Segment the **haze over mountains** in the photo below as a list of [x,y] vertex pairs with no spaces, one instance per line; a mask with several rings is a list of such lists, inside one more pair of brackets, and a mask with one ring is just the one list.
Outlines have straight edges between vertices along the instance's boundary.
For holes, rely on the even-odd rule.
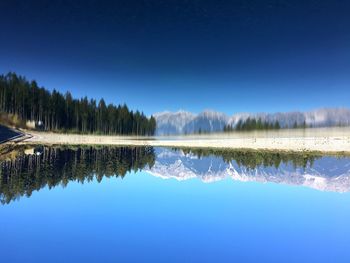
[[249,118],[261,119],[270,123],[279,122],[281,128],[292,128],[295,124],[299,126],[303,125],[304,123],[309,127],[321,127],[344,126],[350,126],[350,109],[344,108],[322,108],[305,112],[296,111],[292,112],[264,113],[238,113],[231,116],[215,111],[207,110],[197,114],[181,110],[176,112],[171,112],[167,111],[154,114],[157,123],[156,132],[157,135],[165,135],[188,134],[202,132],[218,132],[223,131],[225,125],[232,125],[234,128],[241,119],[243,121]]

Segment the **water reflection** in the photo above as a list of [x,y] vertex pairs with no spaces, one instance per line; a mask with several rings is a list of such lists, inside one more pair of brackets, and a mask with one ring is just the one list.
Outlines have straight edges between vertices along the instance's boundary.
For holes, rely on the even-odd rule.
[[198,178],[205,182],[212,182],[228,178],[239,181],[270,182],[305,186],[324,191],[346,192],[350,190],[350,156],[325,156],[308,153],[301,154],[297,153],[284,153],[223,150],[197,149],[177,149],[156,148],[156,163],[147,171],[151,174],[163,178],[174,178],[178,180],[184,180],[192,178]]
[[1,203],[8,203],[22,196],[31,196],[32,192],[47,186],[50,188],[60,185],[66,186],[71,181],[77,181],[82,183],[91,181],[96,178],[99,183],[103,177],[119,176],[124,177],[130,171],[137,171],[146,167],[152,167],[155,160],[154,150],[150,147],[100,147],[96,148],[92,147],[74,148],[42,147],[36,147],[34,148],[21,148],[1,156],[0,173],[1,178],[0,183],[0,199]]
[[128,172],[141,170],[162,178],[174,178],[178,180],[184,180],[197,177],[205,182],[211,182],[229,178],[242,181],[271,182],[312,187],[319,190],[345,192],[350,190],[350,157],[323,156],[312,154],[301,154],[223,150],[193,149],[180,149],[141,147],[42,147],[18,148],[5,154],[1,153],[0,164],[0,200],[3,205],[23,196],[31,196],[32,192],[47,187],[51,188],[60,185],[66,186],[70,181],[77,181],[82,183],[91,181],[95,178],[99,183],[105,175],[106,177],[117,176],[124,177]]

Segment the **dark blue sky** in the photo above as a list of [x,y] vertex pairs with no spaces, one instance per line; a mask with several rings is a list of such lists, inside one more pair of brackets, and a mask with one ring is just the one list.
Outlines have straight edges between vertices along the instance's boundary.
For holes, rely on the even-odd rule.
[[11,70],[26,76],[51,90],[55,88],[63,92],[70,90],[74,96],[104,97],[107,102],[126,103],[133,109],[139,108],[149,114],[158,111],[183,109],[196,112],[210,108],[231,114],[238,111],[273,111],[304,110],[326,106],[350,106],[350,1],[330,0],[296,1],[226,1],[218,0],[158,1],[77,1],[31,1],[1,0],[0,5],[0,72],[5,73]]

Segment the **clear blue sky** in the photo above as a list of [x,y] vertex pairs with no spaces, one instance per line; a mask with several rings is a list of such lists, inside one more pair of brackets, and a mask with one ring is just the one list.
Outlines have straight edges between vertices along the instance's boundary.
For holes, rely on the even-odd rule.
[[104,1],[27,1],[5,0],[0,2],[0,23],[2,27],[0,37],[0,73],[14,71],[31,79],[51,90],[71,91],[74,96],[103,97],[108,103],[126,103],[130,108],[143,110],[147,115],[158,111],[183,109],[196,112],[206,109],[213,109],[231,114],[237,112],[306,110],[321,107],[350,106],[350,2],[338,0],[308,1],[204,1],[116,1],[112,4]]

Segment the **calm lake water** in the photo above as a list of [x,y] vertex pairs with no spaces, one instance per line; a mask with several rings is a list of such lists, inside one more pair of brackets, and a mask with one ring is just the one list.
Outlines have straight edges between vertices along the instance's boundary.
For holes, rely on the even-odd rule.
[[250,152],[197,150],[142,147],[103,147],[61,148],[38,147],[34,148],[21,148],[1,156],[0,177],[0,244],[1,262],[350,262],[350,158],[346,157]]

